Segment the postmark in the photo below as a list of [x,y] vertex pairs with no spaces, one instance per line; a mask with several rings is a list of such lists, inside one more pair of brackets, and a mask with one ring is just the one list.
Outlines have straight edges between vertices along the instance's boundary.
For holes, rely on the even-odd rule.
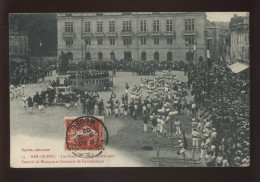
[[97,156],[101,154],[105,149],[105,145],[109,144],[108,143],[108,132],[106,127],[104,123],[104,118],[102,117],[86,116],[82,116],[77,118],[75,117],[66,117],[64,118],[65,124],[65,149],[66,151],[70,151],[75,155],[79,157],[86,158],[92,158]]

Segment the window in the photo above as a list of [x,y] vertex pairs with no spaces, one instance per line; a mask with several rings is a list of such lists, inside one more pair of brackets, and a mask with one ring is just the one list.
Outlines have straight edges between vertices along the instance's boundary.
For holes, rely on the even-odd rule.
[[109,24],[109,32],[115,32],[115,21],[110,21]]
[[68,33],[72,33],[73,31],[73,22],[65,22],[65,32]]
[[142,37],[141,40],[141,45],[146,45],[146,37]]
[[110,45],[115,45],[115,38],[114,37],[110,37]]
[[185,31],[190,32],[194,31],[194,19],[185,19]]
[[129,45],[133,42],[131,42],[131,37],[124,37],[123,40],[124,45]]
[[173,31],[172,24],[172,20],[167,20],[166,25],[167,23],[167,32],[172,32]]
[[90,22],[85,22],[85,32],[91,32],[90,27]]
[[154,58],[157,62],[159,59],[159,54],[160,53],[156,52],[154,54]]
[[113,60],[115,59],[115,54],[116,53],[112,52],[110,54],[110,59]]
[[71,46],[73,43],[73,39],[71,37],[69,38],[64,39],[66,40],[66,46]]
[[143,52],[141,54],[141,60],[145,61],[146,59],[146,54],[147,53]]
[[194,44],[194,36],[186,36],[185,39],[185,44]]
[[97,25],[97,32],[102,32],[103,31],[102,28],[102,22],[99,22],[98,20]]
[[167,44],[172,44],[172,37],[167,37]]
[[141,32],[146,32],[146,20],[141,20]]
[[90,38],[86,38],[85,41],[86,46],[87,45],[91,45],[91,39]]
[[91,60],[91,54],[92,53],[88,52],[86,54],[86,60]]
[[9,45],[9,52],[13,52],[13,50],[12,47],[13,49],[12,45]]
[[167,55],[167,61],[172,61],[172,52],[168,52]]
[[154,32],[158,32],[159,30],[159,20],[154,20],[153,23],[153,30]]
[[154,44],[157,45],[159,44],[159,37],[155,37],[154,40]]
[[15,53],[15,45],[13,45],[13,53]]
[[98,60],[103,60],[103,53],[102,52],[98,52]]
[[16,55],[17,49],[17,45],[13,45],[13,51]]
[[132,31],[131,26],[131,21],[123,21],[123,32],[131,32]]
[[101,37],[97,39],[98,43],[98,45],[102,45],[103,44],[102,39]]

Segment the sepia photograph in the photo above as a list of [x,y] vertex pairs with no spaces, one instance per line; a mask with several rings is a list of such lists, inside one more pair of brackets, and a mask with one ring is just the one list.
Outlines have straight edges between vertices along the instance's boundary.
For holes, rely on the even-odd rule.
[[69,13],[9,13],[9,61],[10,139],[10,168],[99,167],[250,167],[250,57],[249,12],[73,12]]

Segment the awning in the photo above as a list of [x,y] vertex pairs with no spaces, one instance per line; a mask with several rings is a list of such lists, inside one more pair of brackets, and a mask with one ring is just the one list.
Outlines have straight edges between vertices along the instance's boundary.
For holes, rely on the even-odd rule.
[[250,66],[245,64],[244,64],[237,62],[235,64],[228,66],[232,71],[234,73],[238,73],[248,68]]
[[10,58],[10,61],[13,62],[20,64],[21,63],[25,63],[26,61],[20,58]]

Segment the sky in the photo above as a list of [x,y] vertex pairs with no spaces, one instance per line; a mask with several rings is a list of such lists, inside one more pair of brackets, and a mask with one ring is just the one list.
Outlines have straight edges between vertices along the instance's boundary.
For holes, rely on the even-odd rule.
[[237,14],[239,16],[243,16],[247,14],[247,12],[206,12],[207,16],[207,19],[210,21],[220,21],[229,22],[230,20],[234,15],[235,14]]

